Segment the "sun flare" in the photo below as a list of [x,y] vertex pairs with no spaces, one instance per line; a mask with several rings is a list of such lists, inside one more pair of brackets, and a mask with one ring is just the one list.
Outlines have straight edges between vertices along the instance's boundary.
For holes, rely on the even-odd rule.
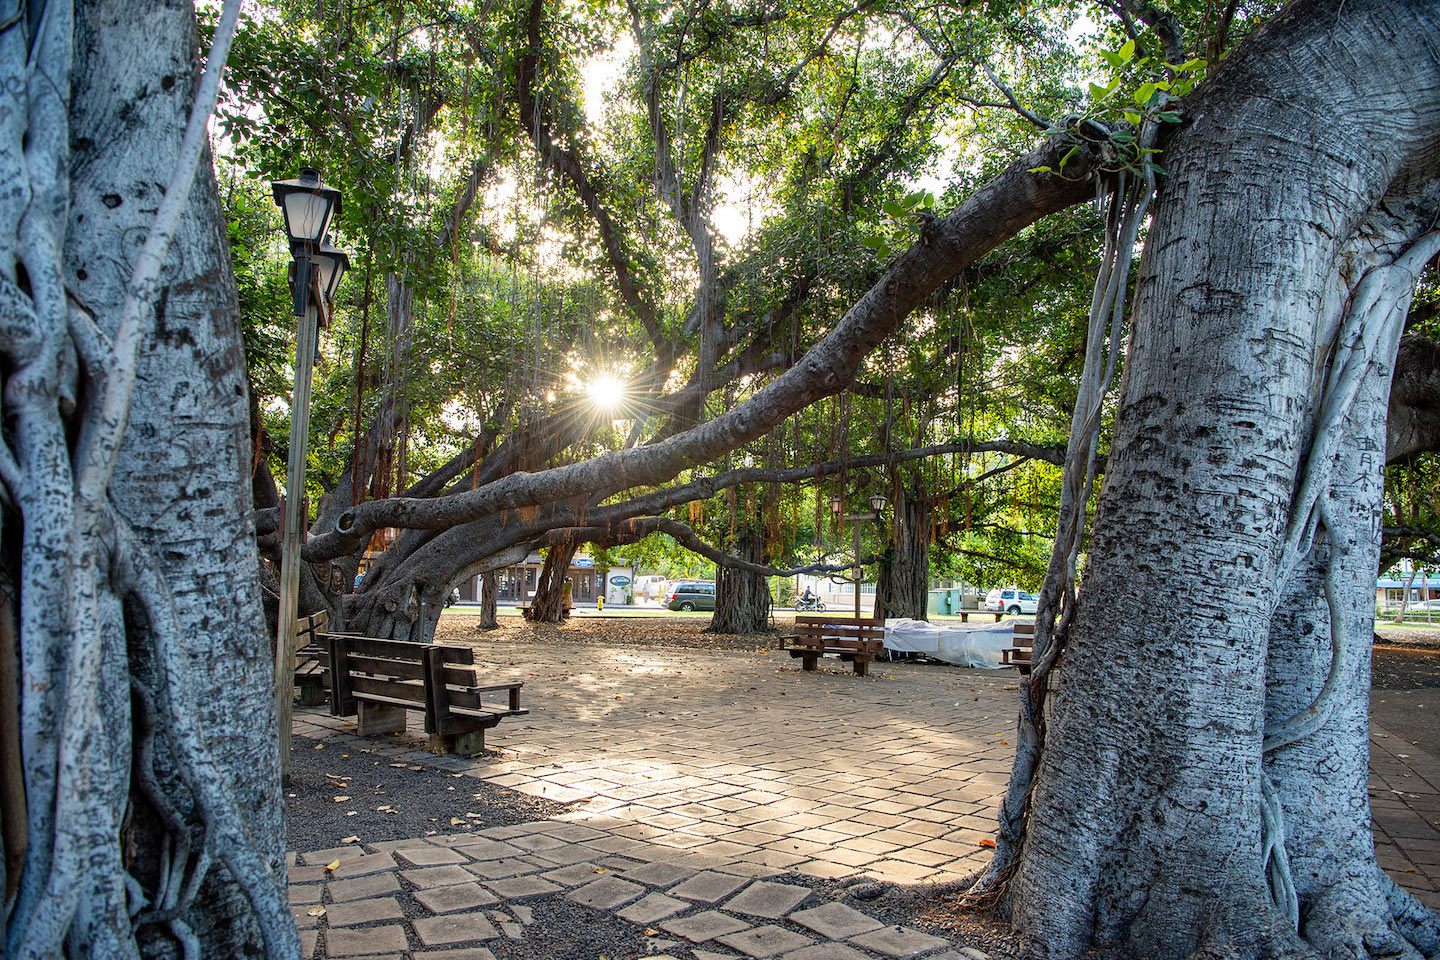
[[619,408],[625,400],[626,383],[612,374],[603,373],[590,380],[585,389],[590,401],[596,408],[608,412],[613,412]]

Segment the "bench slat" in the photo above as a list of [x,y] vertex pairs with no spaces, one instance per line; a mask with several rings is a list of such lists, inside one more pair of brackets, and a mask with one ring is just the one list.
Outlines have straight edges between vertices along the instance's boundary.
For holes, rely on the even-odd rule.
[[[367,673],[411,680],[424,680],[424,669],[422,663],[352,654],[347,658],[350,670],[357,673]],[[447,667],[443,670],[446,683],[462,686],[471,686],[477,682],[476,670]]]
[[351,656],[375,657],[420,663],[426,647],[433,647],[441,651],[441,659],[448,664],[472,665],[474,661],[474,649],[467,647],[457,647],[416,643],[340,634],[323,634],[327,637],[344,638],[347,651]]
[[376,678],[352,673],[349,678],[351,689],[356,696],[362,693],[377,695],[404,701],[413,709],[424,709],[426,701],[425,690],[423,684]]

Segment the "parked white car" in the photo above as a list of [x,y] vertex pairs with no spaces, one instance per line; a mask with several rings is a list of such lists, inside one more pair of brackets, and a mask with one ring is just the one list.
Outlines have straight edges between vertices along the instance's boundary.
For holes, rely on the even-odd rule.
[[1029,614],[1035,614],[1037,610],[1038,596],[1031,593],[1020,591],[1014,588],[1000,589],[996,588],[987,594],[985,606],[987,610],[1007,613],[1012,615]]

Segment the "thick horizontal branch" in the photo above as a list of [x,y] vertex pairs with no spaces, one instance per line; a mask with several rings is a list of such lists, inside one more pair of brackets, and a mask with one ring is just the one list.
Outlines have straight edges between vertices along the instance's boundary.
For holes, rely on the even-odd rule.
[[[724,567],[753,573],[761,576],[790,577],[809,574],[835,574],[853,570],[855,562],[833,563],[819,562],[807,565],[785,568],[756,563],[728,554],[704,540],[688,525],[666,517],[637,517],[611,524],[595,524],[552,531],[543,538],[543,545],[553,545],[567,540],[617,546],[636,542],[656,533],[667,534],[683,547]],[[872,555],[859,558],[861,565],[873,564],[878,559]]]
[[781,421],[818,400],[844,390],[867,355],[898,327],[935,289],[1002,242],[1040,218],[1086,199],[1094,191],[1083,176],[1095,159],[1084,145],[1067,167],[1075,172],[1070,179],[1029,172],[1037,166],[1055,166],[1074,143],[1056,138],[1018,159],[950,214],[931,223],[914,245],[898,256],[883,276],[800,361],[736,408],[662,442],[616,452],[534,474],[518,472],[472,491],[429,500],[399,498],[365,503],[343,514],[335,531],[313,543],[307,553],[336,556],[382,527],[443,529],[507,510],[515,510],[579,496],[610,496],[630,487],[663,483],[687,468],[712,460],[763,435]]

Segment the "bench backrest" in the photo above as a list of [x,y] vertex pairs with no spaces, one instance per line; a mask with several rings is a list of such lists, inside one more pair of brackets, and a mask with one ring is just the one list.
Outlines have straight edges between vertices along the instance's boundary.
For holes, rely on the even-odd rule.
[[821,646],[867,648],[883,643],[884,633],[884,621],[868,618],[802,615],[796,615],[796,631],[802,643]]
[[293,636],[294,640],[293,649],[297,651],[307,646],[324,643],[320,636],[328,624],[328,611],[323,610],[317,613],[298,618],[294,623],[294,629]]
[[323,635],[329,649],[332,690],[332,713],[344,716],[353,715],[355,694],[366,694],[416,704],[418,708],[430,709],[433,688],[437,685],[475,686],[476,671],[463,667],[474,663],[474,652],[472,648],[415,643],[333,633]]

